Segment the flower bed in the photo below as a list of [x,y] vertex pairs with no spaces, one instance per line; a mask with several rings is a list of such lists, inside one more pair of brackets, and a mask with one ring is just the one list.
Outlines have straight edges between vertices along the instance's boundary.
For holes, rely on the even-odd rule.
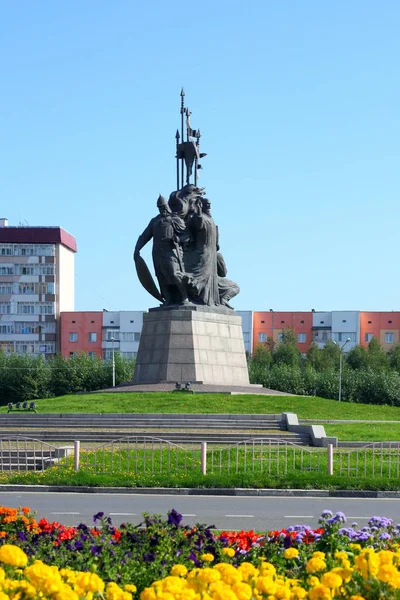
[[[312,529],[304,524],[262,534],[251,531],[215,533],[211,527],[202,524],[195,527],[181,526],[181,516],[173,509],[166,518],[145,514],[143,524],[136,526],[128,523],[117,528],[113,526],[111,519],[102,513],[95,514],[93,524],[68,527],[42,519],[38,522],[28,508],[17,509],[1,507],[0,516],[0,600],[5,597],[28,598],[88,598],[161,600],[241,599],[306,598],[347,598],[353,600],[384,598],[400,598],[400,526],[383,517],[372,517],[367,526],[359,528],[354,524],[348,528],[344,514],[323,511],[318,529]],[[45,582],[50,579],[55,585],[48,587]]]

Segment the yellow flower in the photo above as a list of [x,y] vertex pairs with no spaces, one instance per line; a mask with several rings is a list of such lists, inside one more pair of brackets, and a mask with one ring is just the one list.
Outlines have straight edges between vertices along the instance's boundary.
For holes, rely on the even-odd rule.
[[246,583],[242,582],[238,582],[233,585],[232,588],[236,595],[238,600],[251,600],[253,593],[252,595],[252,590],[251,586]]
[[28,561],[28,557],[22,549],[16,546],[7,544],[0,547],[0,562],[9,565],[17,567],[22,567],[26,566]]
[[[170,571],[170,575],[183,577],[187,574],[188,570],[185,565],[179,564],[175,564],[177,565],[173,565]],[[132,591],[133,590],[128,590],[128,591]],[[125,588],[126,590],[126,585]]]
[[329,588],[334,589],[338,588],[341,586],[343,582],[342,577],[338,574],[334,572],[330,572],[323,574],[321,578],[321,583]]
[[76,581],[77,585],[85,591],[100,592],[104,590],[105,585],[103,581],[97,574],[88,572],[80,573]]
[[222,550],[222,554],[229,557],[233,557],[235,554],[235,550],[232,548],[227,547]]
[[295,557],[299,556],[299,551],[295,548],[292,547],[287,549],[284,552],[284,558],[289,560],[290,559],[297,558]]
[[321,558],[317,557],[313,557],[308,561],[306,565],[306,569],[307,573],[312,574],[316,572],[322,571],[326,569],[326,565],[325,561]]
[[200,556],[200,559],[204,562],[210,562],[214,561],[214,556],[210,553],[205,553]]
[[309,591],[309,596],[310,600],[331,600],[332,597],[331,590],[327,587],[321,584],[316,586]]

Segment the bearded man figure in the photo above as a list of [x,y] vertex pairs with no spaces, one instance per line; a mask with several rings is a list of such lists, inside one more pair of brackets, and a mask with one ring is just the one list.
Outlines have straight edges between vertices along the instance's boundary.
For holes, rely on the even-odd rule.
[[152,255],[155,273],[159,283],[161,295],[165,305],[178,305],[188,303],[187,288],[190,277],[186,274],[183,262],[182,244],[186,236],[186,224],[178,215],[171,213],[166,199],[160,195],[157,201],[157,206],[160,214],[153,218],[138,239],[134,251],[134,259],[136,263],[140,255],[140,250],[153,238],[153,244]]

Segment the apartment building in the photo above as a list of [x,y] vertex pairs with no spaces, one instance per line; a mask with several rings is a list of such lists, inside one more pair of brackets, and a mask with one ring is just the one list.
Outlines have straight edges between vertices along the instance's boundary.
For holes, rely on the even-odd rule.
[[347,352],[360,343],[360,311],[332,311],[328,312],[318,311],[312,311],[312,324],[313,340],[319,348],[323,348],[329,339],[341,346]]
[[400,340],[400,312],[396,311],[390,312],[360,312],[360,345],[367,346],[373,337],[377,338],[383,348],[387,351],[391,350]]
[[87,311],[79,312],[66,312],[61,314],[61,354],[68,358],[79,352],[86,352],[92,356],[108,360],[112,359],[112,353],[117,351],[125,358],[135,358],[137,354],[143,322],[143,312],[139,311],[103,311],[94,312]]
[[253,314],[253,352],[258,343],[266,343],[269,337],[276,343],[281,342],[283,330],[289,328],[293,329],[297,337],[298,346],[301,353],[306,354],[312,342],[313,337],[312,332],[313,320],[311,311],[307,312],[281,312],[270,309],[268,312],[256,311]]
[[246,353],[251,354],[253,346],[253,311],[236,311],[236,314],[242,317],[242,326],[244,345]]
[[60,311],[74,311],[74,257],[77,250],[75,238],[60,227],[8,226],[8,219],[2,218],[0,222],[0,348],[7,353],[42,355],[48,357],[60,351]]

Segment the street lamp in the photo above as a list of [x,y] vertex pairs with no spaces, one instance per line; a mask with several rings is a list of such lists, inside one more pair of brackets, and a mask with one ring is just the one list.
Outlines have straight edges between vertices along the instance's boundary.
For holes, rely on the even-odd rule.
[[111,337],[112,347],[112,387],[115,387],[115,362],[114,345],[114,341],[115,341],[114,337]]
[[351,341],[348,337],[345,342],[344,342],[342,346],[339,346],[335,340],[334,342],[336,346],[337,344],[340,350],[340,354],[339,373],[339,386],[338,397],[338,401],[341,401],[342,381],[342,362],[343,350],[346,344]]

